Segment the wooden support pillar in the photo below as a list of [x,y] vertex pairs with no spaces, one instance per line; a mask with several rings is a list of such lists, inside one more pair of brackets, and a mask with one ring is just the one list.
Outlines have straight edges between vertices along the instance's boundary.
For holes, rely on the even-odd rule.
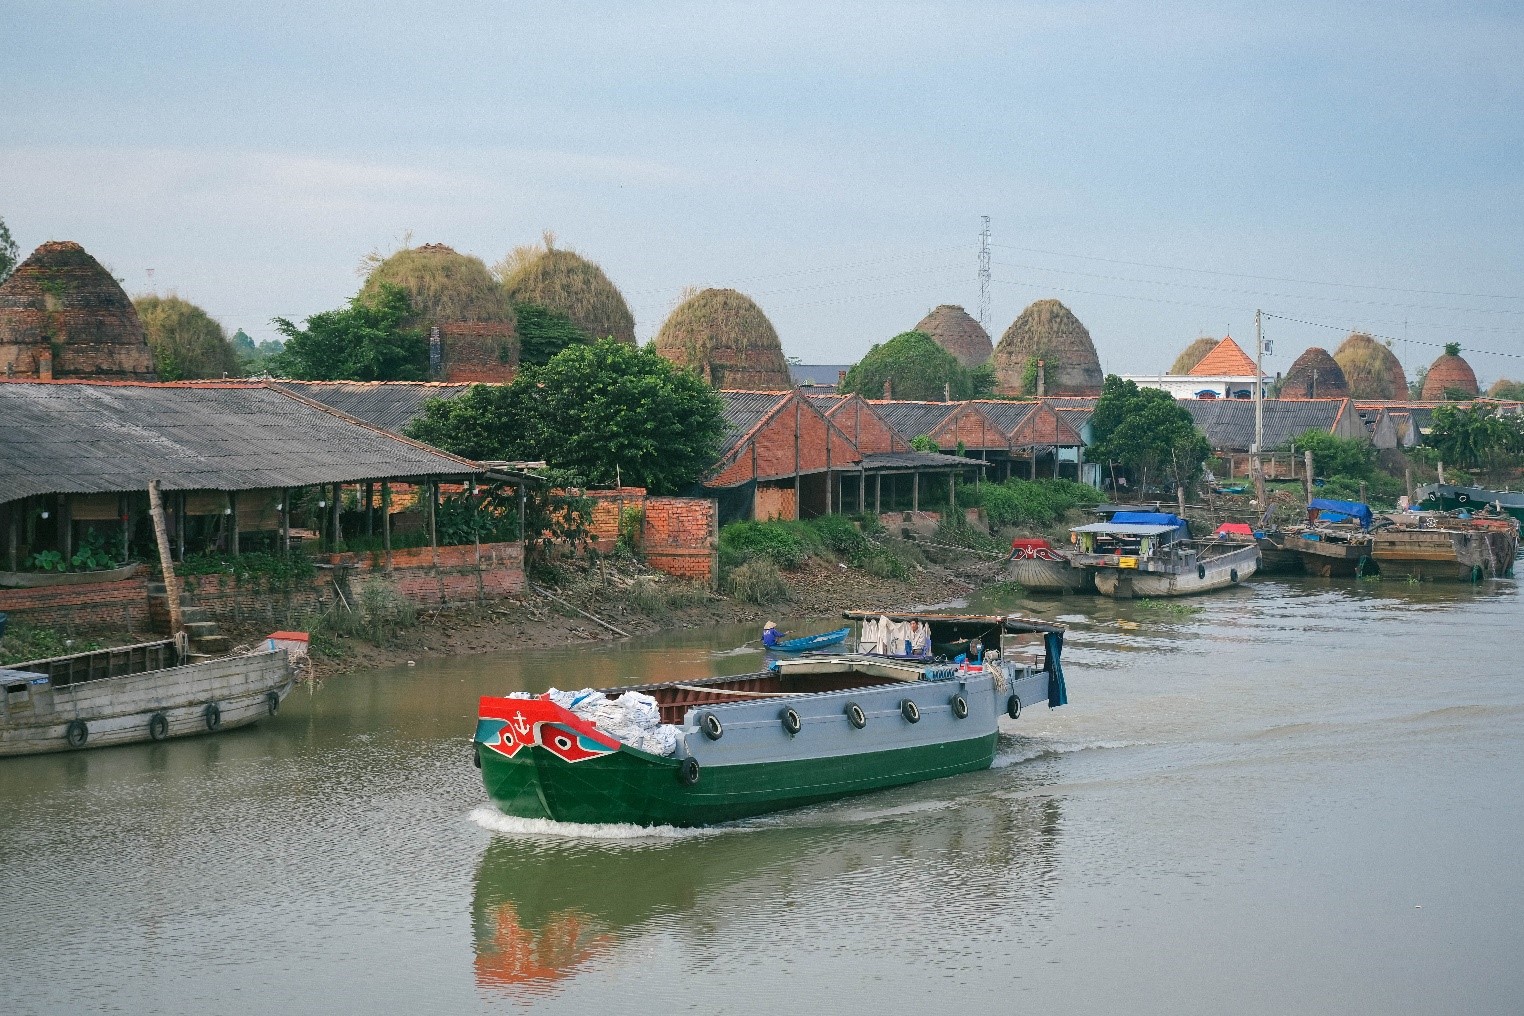
[[1368,493],[1367,482],[1362,480],[1359,484],[1359,499],[1361,503],[1368,503]]
[[427,516],[431,554],[431,562],[434,567],[438,568],[437,511],[438,485],[438,477],[429,479],[427,488],[428,506]]
[[913,479],[912,488],[912,512],[919,512],[919,504],[920,470],[915,470],[912,475]]
[[130,506],[129,495],[121,494],[118,498],[118,511],[121,524],[122,548],[120,563],[125,567],[130,557]]
[[1263,518],[1267,519],[1270,508],[1267,499],[1264,473],[1260,459],[1256,456],[1251,463],[1251,468],[1256,501],[1260,509]]
[[956,507],[956,498],[955,494],[957,473],[949,471],[948,476],[948,499],[949,509],[955,511]]
[[186,531],[188,520],[186,512],[187,500],[185,492],[181,491],[177,494],[175,511],[176,515],[176,552],[175,560],[183,561],[185,557],[186,543]]
[[165,589],[168,608],[171,638],[177,636],[183,629],[180,595],[180,587],[171,556],[164,512],[159,487],[159,480],[149,480],[148,489],[150,510]]
[[882,515],[882,503],[881,499],[882,487],[882,473],[875,473],[875,514]]
[[374,537],[374,512],[373,507],[374,481],[366,481],[364,488],[366,531],[367,538]]
[[1304,480],[1307,504],[1310,504],[1314,496],[1314,462],[1312,450],[1305,450],[1304,454],[1305,470]]
[[527,551],[527,536],[526,525],[527,503],[527,488],[524,483],[520,482],[517,489],[519,505],[519,514],[518,518],[519,538],[521,546],[521,551]]
[[229,521],[228,536],[228,543],[230,552],[234,556],[240,556],[240,547],[238,517],[238,500],[236,491],[230,491],[228,495],[228,508],[227,517]]
[[330,525],[331,551],[338,552],[343,541],[341,517],[342,497],[342,483],[334,483],[331,488],[330,509],[331,521]]
[[18,513],[24,509],[27,503],[27,498],[20,501],[12,502],[6,506],[7,521],[8,565],[8,570],[15,573],[18,569]]
[[866,477],[865,471],[859,468],[859,475],[857,505],[857,509],[860,514],[866,514],[866,485],[865,481]]
[[73,557],[72,547],[72,499],[70,495],[64,494],[58,497],[58,508],[57,531],[59,535],[60,549],[66,565]]
[[391,491],[389,481],[383,480],[381,484],[381,502],[383,545],[385,557],[385,569],[389,574],[392,570],[391,527],[390,515],[391,509]]
[[290,499],[291,493],[290,488],[283,488],[281,493],[280,516],[280,535],[281,551],[283,555],[289,555],[290,549]]

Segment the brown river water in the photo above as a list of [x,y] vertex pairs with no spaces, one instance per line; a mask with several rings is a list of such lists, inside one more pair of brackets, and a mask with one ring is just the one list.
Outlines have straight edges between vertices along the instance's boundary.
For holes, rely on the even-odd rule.
[[1025,601],[1023,609],[1071,624],[1065,659],[1071,705],[1006,722],[994,770],[703,831],[563,827],[505,819],[488,808],[468,751],[477,695],[753,671],[761,656],[734,650],[755,631],[721,627],[629,644],[439,660],[334,679],[257,727],[205,738],[0,761],[0,1013],[450,1013],[535,1011],[921,1013],[1499,1013],[1524,1009],[1524,597],[1511,579],[1476,587],[1262,579],[1223,594],[1156,605],[1077,598]]

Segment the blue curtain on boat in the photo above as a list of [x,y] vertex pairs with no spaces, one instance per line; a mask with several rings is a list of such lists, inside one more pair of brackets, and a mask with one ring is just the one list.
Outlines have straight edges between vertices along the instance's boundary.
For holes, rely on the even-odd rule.
[[1048,691],[1050,708],[1061,706],[1067,704],[1067,693],[1061,665],[1061,654],[1063,638],[1062,632],[1047,632],[1044,637],[1048,672],[1050,678]]

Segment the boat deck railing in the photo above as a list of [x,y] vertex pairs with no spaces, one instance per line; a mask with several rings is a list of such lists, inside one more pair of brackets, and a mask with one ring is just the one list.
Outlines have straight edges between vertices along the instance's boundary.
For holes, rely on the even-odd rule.
[[7,665],[6,669],[40,674],[48,677],[53,687],[62,687],[93,681],[169,668],[179,665],[181,661],[173,640],[163,640]]

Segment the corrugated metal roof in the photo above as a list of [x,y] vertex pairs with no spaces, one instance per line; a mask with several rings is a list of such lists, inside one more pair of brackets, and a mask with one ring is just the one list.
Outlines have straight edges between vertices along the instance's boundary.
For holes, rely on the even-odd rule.
[[149,479],[159,479],[166,490],[239,490],[306,486],[324,482],[481,473],[476,464],[383,431],[282,390],[266,385],[177,385],[2,382],[0,392],[0,502],[47,493],[107,493],[145,490]]
[[994,400],[978,400],[973,403],[1003,432],[1008,439],[1036,407],[1037,403],[1031,402],[1018,402]]
[[984,467],[988,465],[984,460],[939,453],[909,451],[868,454],[864,456],[862,462],[862,470],[870,472],[878,470],[895,469],[970,467]]
[[960,408],[961,403],[936,403],[890,400],[869,400],[872,406],[891,428],[908,440],[932,433],[947,417]]
[[721,459],[740,443],[765,417],[791,396],[789,392],[727,391],[719,391],[723,406],[723,412],[726,428],[717,459]]
[[408,423],[421,413],[423,405],[430,398],[454,399],[472,386],[462,383],[408,382],[339,382],[275,381],[275,385],[389,431],[400,434]]
[[[1297,437],[1308,430],[1330,431],[1338,417],[1344,400],[1265,400],[1263,404],[1264,430],[1264,450],[1286,448]],[[1186,409],[1215,449],[1232,450],[1248,450],[1254,441],[1255,411],[1253,402],[1242,400],[1180,400],[1176,403]]]

